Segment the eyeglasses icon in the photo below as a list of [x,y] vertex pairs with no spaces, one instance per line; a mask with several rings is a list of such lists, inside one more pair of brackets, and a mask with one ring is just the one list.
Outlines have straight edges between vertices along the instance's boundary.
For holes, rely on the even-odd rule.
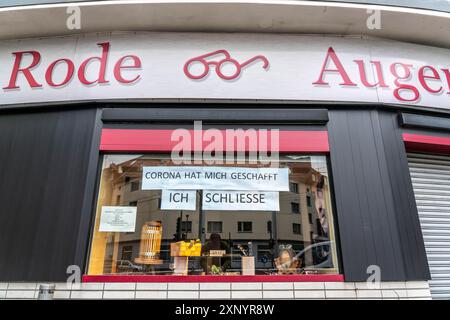
[[[240,63],[236,60],[231,57],[230,53],[226,50],[218,50],[212,52],[189,59],[184,65],[183,69],[186,76],[191,79],[196,80],[202,79],[208,75],[210,70],[210,66],[214,66],[217,75],[221,78],[225,80],[232,80],[238,78],[244,68],[255,61],[260,60],[263,62],[263,68],[267,70],[269,66],[269,61],[265,56],[261,55],[257,55],[242,63]],[[202,64],[203,68],[203,72],[199,74],[195,74],[191,73],[190,68],[193,63],[198,63]],[[234,71],[232,74],[226,75],[222,71],[225,66],[225,64],[229,64],[233,65]],[[207,61],[206,59],[213,56],[219,55],[220,54],[225,55],[225,58],[217,61]]]

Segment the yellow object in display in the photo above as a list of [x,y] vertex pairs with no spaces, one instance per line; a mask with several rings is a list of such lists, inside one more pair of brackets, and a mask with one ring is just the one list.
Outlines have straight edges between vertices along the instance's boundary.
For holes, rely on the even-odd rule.
[[183,257],[196,256],[200,256],[201,254],[202,245],[199,239],[196,240],[184,241],[175,242],[177,243],[171,243],[171,256],[175,257],[179,256]]

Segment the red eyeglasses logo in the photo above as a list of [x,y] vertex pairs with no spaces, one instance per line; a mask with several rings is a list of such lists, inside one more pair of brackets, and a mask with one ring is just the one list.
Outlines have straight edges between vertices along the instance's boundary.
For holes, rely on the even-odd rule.
[[[228,51],[224,50],[218,50],[209,53],[192,58],[187,61],[184,66],[184,72],[187,77],[194,80],[198,80],[203,78],[208,75],[210,70],[210,66],[214,66],[217,75],[221,78],[225,80],[231,80],[235,79],[239,77],[242,70],[244,68],[255,61],[260,60],[263,62],[263,68],[267,70],[269,66],[269,61],[265,56],[261,55],[257,55],[242,63],[240,63],[236,60],[231,57]],[[203,72],[200,74],[194,74],[190,72],[190,68],[193,63],[200,63],[203,68]],[[230,64],[233,65],[234,71],[232,74],[226,75],[222,71],[226,64]],[[226,57],[221,60],[215,61],[207,61],[206,59],[210,57],[218,55],[218,54],[222,54]]]

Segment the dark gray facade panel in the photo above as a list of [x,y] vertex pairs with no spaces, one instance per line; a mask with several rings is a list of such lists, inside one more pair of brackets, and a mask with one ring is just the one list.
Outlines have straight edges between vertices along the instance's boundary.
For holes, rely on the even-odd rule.
[[329,111],[330,155],[334,181],[334,189],[344,271],[346,281],[364,281],[368,278],[367,269],[371,264],[381,267],[381,277],[383,281],[397,281],[429,279],[429,274],[423,242],[420,244],[421,233],[406,160],[406,154],[394,113],[380,113],[376,110]]
[[192,108],[188,106],[181,108],[172,108],[165,106],[161,108],[107,108],[103,110],[102,116],[102,120],[106,122],[172,122],[199,121],[221,123],[225,122],[232,123],[261,122],[307,124],[325,124],[328,120],[328,109],[285,109],[276,107],[268,109],[252,109],[247,106],[228,108]]
[[0,172],[0,201],[2,205],[0,212],[0,281],[64,281],[66,277],[66,269],[69,265],[83,263],[76,259],[77,242],[87,177],[87,171],[91,150],[96,110],[75,110],[52,112],[41,112],[9,114],[2,113],[0,117],[0,165],[4,168]]
[[380,125],[383,136],[382,140],[385,148],[389,174],[392,189],[398,229],[405,267],[405,275],[407,280],[415,280],[430,279],[430,275],[423,237],[420,225],[419,217],[415,199],[405,147],[402,137],[402,131],[398,126],[398,122],[396,116],[392,113],[380,112]]
[[424,115],[405,113],[399,113],[399,121],[401,126],[406,128],[427,129],[440,130],[450,132],[450,117],[443,118],[445,117],[426,116]]
[[82,208],[80,213],[80,217],[77,241],[77,247],[75,255],[75,261],[78,266],[80,266],[82,273],[87,267],[87,257],[91,232],[91,222],[94,223],[93,219],[94,217],[94,208],[96,208],[95,197],[99,185],[97,185],[100,167],[99,168],[100,155],[99,153],[101,136],[103,125],[101,120],[102,110],[97,108],[95,116],[93,131],[93,136],[91,140],[88,163],[87,168],[86,179],[84,187],[84,193],[82,203]]
[[[350,279],[359,277],[362,278],[364,274],[359,270],[370,264],[366,252],[373,252],[372,241],[364,238],[368,235],[364,231],[363,221],[360,212],[357,194],[354,193],[357,178],[355,175],[352,159],[347,156],[353,154],[352,147],[350,141],[350,132],[347,127],[348,123],[347,117],[347,113],[341,112],[339,113],[331,112],[328,126],[330,146],[332,152],[330,157],[334,184],[334,193],[336,205],[340,239],[340,250],[343,262],[345,275]],[[355,245],[354,239],[359,239],[359,245]],[[352,263],[346,263],[349,258]],[[346,209],[350,214],[344,213]],[[339,152],[335,152],[337,148],[339,148]]]

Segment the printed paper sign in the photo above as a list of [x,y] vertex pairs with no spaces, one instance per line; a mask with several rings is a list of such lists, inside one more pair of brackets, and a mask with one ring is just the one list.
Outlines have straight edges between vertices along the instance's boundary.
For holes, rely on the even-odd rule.
[[156,166],[152,167],[143,167],[142,190],[149,190],[169,189],[180,190],[243,190],[266,191],[289,191],[289,172],[288,168],[250,168],[228,167],[205,167],[187,166],[171,167]]
[[99,231],[102,232],[135,232],[136,218],[137,211],[137,207],[111,206],[103,206],[101,211],[101,215]]
[[161,210],[196,210],[196,196],[197,190],[162,190],[161,201]]
[[222,211],[226,210],[237,211],[279,211],[279,192],[242,191],[229,191],[203,190],[202,205],[203,210],[217,210]]
[[226,251],[224,250],[210,250],[209,252],[209,256],[212,257],[223,257],[226,253]]

